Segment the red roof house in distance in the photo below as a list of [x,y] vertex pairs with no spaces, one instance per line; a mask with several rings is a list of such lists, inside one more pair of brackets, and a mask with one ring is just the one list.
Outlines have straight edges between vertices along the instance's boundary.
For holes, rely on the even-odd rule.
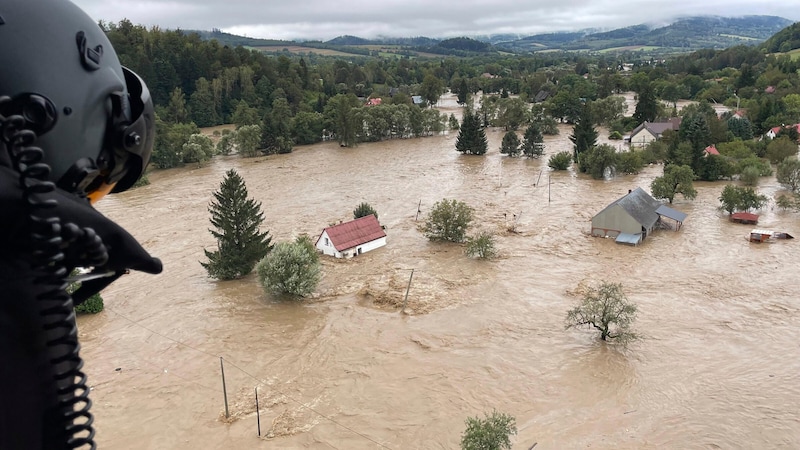
[[711,155],[720,155],[719,151],[716,148],[713,144],[711,145],[710,145],[704,149],[704,156]]
[[386,234],[375,216],[373,214],[323,229],[314,246],[324,254],[342,258],[353,257],[386,245]]

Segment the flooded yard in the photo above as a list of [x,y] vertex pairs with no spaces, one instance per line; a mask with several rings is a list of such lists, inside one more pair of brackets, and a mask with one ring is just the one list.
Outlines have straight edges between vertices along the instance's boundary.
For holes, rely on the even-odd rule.
[[[655,165],[636,175],[598,181],[572,172],[548,172],[547,155],[570,149],[571,127],[561,126],[561,136],[546,136],[546,156],[538,161],[499,155],[502,130],[488,130],[490,150],[486,156],[464,156],[455,151],[455,134],[418,139],[384,141],[344,149],[332,142],[297,148],[290,154],[256,158],[216,157],[208,166],[152,172],[151,185],[105,199],[99,209],[131,231],[166,267],[161,275],[128,274],[104,292],[106,312],[79,320],[80,336],[92,393],[99,448],[457,449],[466,418],[496,409],[515,416],[519,430],[514,449],[580,449],[800,448],[800,290],[795,279],[800,256],[795,241],[753,245],[747,239],[751,226],[732,223],[716,208],[724,183],[698,183],[695,201],[677,200],[673,207],[689,215],[680,231],[657,231],[636,248],[589,236],[590,217],[631,189],[648,186],[663,169]],[[208,278],[200,263],[204,249],[213,246],[207,207],[226,170],[234,167],[245,180],[251,197],[260,201],[273,242],[308,234],[315,238],[328,224],[349,219],[358,203],[367,202],[376,209],[388,235],[387,246],[350,260],[323,259],[323,278],[312,300],[295,302],[264,295],[254,277],[220,283]],[[577,299],[571,292],[580,284],[598,280],[621,282],[629,299],[640,307],[635,329],[645,337],[625,349],[602,344],[590,330],[564,330],[564,315]],[[476,209],[475,227],[496,233],[500,256],[490,262],[468,259],[459,245],[429,243],[416,228],[434,203],[445,197],[464,201]],[[799,233],[798,215],[770,206],[763,210],[759,227]],[[223,356],[231,419],[225,420],[219,357]],[[762,179],[758,190],[771,198],[781,188],[772,176]],[[258,386],[262,437],[257,436],[254,390]],[[414,272],[405,313],[399,311],[412,268]]]

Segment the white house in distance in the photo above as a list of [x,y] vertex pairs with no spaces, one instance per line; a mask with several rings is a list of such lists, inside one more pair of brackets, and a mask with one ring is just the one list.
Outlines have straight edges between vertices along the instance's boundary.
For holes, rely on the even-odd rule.
[[648,122],[646,121],[633,129],[629,137],[624,140],[629,143],[631,147],[642,147],[660,138],[666,130],[678,130],[681,122],[681,118],[672,118],[664,122]]
[[345,258],[359,255],[386,245],[386,234],[375,216],[371,214],[348,222],[324,228],[314,246],[324,254],[334,256],[338,258]]

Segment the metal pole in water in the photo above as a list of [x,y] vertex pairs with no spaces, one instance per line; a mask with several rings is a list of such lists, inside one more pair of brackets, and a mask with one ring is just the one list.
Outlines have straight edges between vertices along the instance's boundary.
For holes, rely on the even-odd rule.
[[405,310],[406,306],[411,283],[413,276],[414,270],[412,267],[409,281],[407,287],[407,291],[406,291],[404,300],[402,310]]
[[260,419],[260,414],[258,397],[258,393],[257,386],[255,388],[256,409],[257,414],[258,434],[259,438],[261,436]]
[[222,379],[225,408],[225,414],[226,418],[229,418],[229,411],[227,395],[225,379],[224,372],[223,359],[224,358],[220,357],[220,363]]

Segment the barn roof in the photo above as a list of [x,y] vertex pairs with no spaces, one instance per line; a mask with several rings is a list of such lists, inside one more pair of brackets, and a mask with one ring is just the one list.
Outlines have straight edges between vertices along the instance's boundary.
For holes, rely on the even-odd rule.
[[598,215],[604,212],[615,205],[619,205],[623,209],[643,226],[648,229],[652,227],[657,222],[659,215],[655,212],[662,204],[651,196],[641,188],[637,188],[619,199],[613,202],[604,209]]
[[342,251],[386,236],[385,232],[374,215],[371,214],[351,221],[325,228],[319,237],[326,233],[334,247],[338,251]]
[[741,220],[757,222],[759,218],[759,216],[755,214],[746,212],[736,212],[731,215],[731,219],[737,220]]

